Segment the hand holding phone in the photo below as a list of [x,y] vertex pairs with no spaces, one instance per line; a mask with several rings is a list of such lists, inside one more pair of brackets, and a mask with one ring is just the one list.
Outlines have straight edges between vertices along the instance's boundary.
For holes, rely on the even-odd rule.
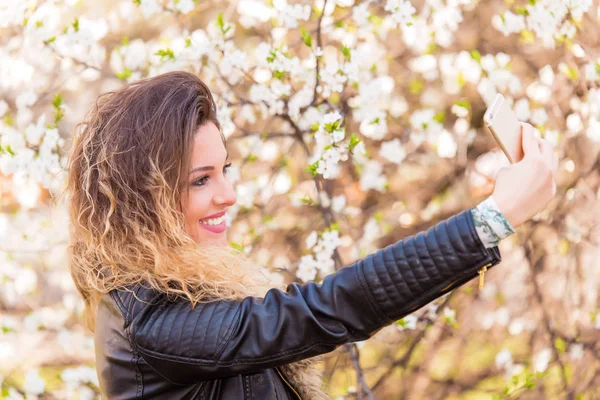
[[483,118],[486,126],[510,162],[514,164],[522,159],[524,154],[522,144],[521,124],[515,113],[501,94],[497,94],[492,104],[485,113]]
[[558,167],[558,159],[551,144],[547,141],[535,137],[533,125],[522,123],[522,148],[525,156],[518,162],[503,168],[498,173],[492,195],[499,208],[511,225],[515,228],[541,211],[556,193],[555,177]]

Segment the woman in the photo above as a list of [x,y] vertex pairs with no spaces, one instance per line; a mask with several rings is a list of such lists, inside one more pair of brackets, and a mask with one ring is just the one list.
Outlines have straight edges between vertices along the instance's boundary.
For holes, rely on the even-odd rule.
[[496,242],[539,211],[551,199],[556,162],[550,145],[534,138],[530,125],[523,125],[524,159],[500,172],[493,195],[475,209],[463,211],[427,231],[397,242],[326,277],[322,284],[290,284],[286,291],[271,284],[247,257],[227,245],[223,215],[236,201],[235,191],[226,174],[229,163],[224,137],[220,134],[214,101],[207,86],[191,73],[174,72],[139,81],[100,97],[82,124],[83,129],[73,146],[69,176],[70,214],[73,227],[71,273],[82,296],[95,334],[96,361],[102,395],[107,399],[293,399],[326,399],[320,387],[320,378],[314,367],[314,357],[330,351],[344,343],[367,339],[380,329],[468,281],[501,261]]

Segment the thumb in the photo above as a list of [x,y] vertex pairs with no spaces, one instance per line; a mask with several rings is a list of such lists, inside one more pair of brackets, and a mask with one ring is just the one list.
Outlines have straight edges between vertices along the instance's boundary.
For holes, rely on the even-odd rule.
[[533,127],[528,124],[521,124],[522,138],[522,145],[524,153],[524,158],[528,158],[534,156],[540,156],[541,154],[537,141],[533,132]]

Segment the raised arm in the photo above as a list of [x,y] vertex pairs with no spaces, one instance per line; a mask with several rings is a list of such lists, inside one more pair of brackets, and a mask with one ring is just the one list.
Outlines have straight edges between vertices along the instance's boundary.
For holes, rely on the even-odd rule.
[[498,247],[486,248],[477,235],[472,212],[468,210],[439,223],[428,230],[390,245],[327,276],[322,283],[290,284],[285,292],[273,288],[262,298],[249,297],[241,301],[218,301],[200,304],[193,309],[184,301],[168,302],[160,295],[140,288],[137,293],[118,292],[111,294],[125,312],[126,330],[135,349],[151,367],[173,382],[185,383],[253,372],[329,352],[344,343],[366,339],[391,322],[408,314],[478,275],[477,271],[484,266],[491,267],[500,262]]

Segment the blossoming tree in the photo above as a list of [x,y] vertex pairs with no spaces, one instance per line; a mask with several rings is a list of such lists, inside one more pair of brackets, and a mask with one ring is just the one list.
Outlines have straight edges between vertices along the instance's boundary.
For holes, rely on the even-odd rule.
[[76,124],[99,94],[135,80],[173,70],[197,72],[215,93],[224,135],[236,161],[229,174],[236,183],[238,201],[228,216],[231,244],[249,253],[282,280],[317,281],[352,261],[476,203],[491,192],[494,175],[505,161],[481,125],[481,116],[498,91],[510,100],[519,118],[536,126],[537,133],[553,143],[561,159],[558,197],[541,213],[501,245],[505,263],[488,274],[483,291],[470,283],[379,332],[370,341],[344,346],[324,357],[325,383],[332,398],[449,398],[472,395],[494,398],[591,398],[600,385],[598,224],[599,208],[600,92],[599,9],[597,0],[531,0],[525,1],[409,0],[240,0],[236,1],[150,0],[91,1],[83,0],[0,0],[0,366],[1,398],[98,398],[91,334],[83,326],[82,305],[67,270],[68,227],[64,191],[68,151]]

